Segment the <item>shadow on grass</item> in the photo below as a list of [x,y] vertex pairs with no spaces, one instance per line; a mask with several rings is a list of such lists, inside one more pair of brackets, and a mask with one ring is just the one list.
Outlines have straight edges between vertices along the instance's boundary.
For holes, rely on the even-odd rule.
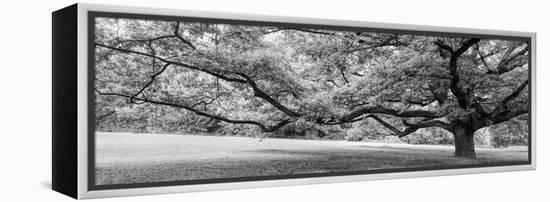
[[442,166],[482,164],[487,163],[496,163],[527,160],[527,152],[501,150],[479,151],[477,159],[454,158],[454,151],[449,149],[426,149],[358,146],[346,149],[266,149],[242,151],[236,157],[213,159],[187,160],[179,160],[163,162],[136,164],[123,164],[96,168],[97,184],[117,184],[188,180],[222,178],[280,175],[353,171],[361,171],[383,169],[432,167]]

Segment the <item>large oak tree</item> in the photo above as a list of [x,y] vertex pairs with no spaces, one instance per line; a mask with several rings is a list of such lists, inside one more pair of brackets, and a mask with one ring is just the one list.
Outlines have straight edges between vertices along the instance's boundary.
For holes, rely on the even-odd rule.
[[271,133],[291,124],[336,125],[372,120],[393,135],[404,137],[422,128],[437,127],[452,132],[455,142],[455,157],[475,158],[473,133],[482,128],[504,122],[529,112],[528,81],[529,44],[525,41],[470,38],[423,36],[407,34],[321,30],[293,27],[249,26],[220,24],[97,18],[95,29],[95,57],[97,104],[96,112],[100,118],[103,104],[111,102],[121,105],[136,105],[143,104],[173,107],[195,115],[232,124],[252,126],[264,133]]

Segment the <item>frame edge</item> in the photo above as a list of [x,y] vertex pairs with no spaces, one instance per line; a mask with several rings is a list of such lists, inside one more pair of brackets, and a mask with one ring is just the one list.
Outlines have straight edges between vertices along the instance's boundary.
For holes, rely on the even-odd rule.
[[[85,199],[124,196],[134,196],[156,194],[183,193],[190,192],[252,188],[329,183],[335,183],[372,180],[425,177],[449,175],[475,174],[486,173],[531,170],[536,170],[536,163],[535,130],[531,131],[531,164],[521,165],[454,169],[374,174],[294,179],[273,180],[189,185],[180,185],[157,187],[134,188],[90,191],[88,187],[87,171],[88,173],[87,155],[88,149],[86,140],[88,131],[87,108],[87,90],[88,86],[87,65],[87,24],[88,20],[87,15],[89,11],[112,12],[140,14],[213,18],[225,18],[235,20],[247,20],[275,22],[298,23],[324,25],[338,25],[362,27],[370,27],[386,29],[403,29],[420,31],[447,32],[466,34],[488,34],[502,36],[513,36],[530,38],[532,42],[531,51],[531,81],[532,93],[531,98],[532,105],[530,126],[535,129],[536,117],[536,83],[536,62],[536,32],[524,32],[497,30],[434,26],[388,23],[378,23],[374,22],[308,18],[298,17],[243,14],[202,11],[197,11],[148,7],[139,7],[78,3],[78,82],[78,116],[79,120],[78,157],[78,180],[78,199]],[[83,98],[85,102],[81,103]]]
[[77,5],[74,4],[62,9],[52,12],[52,189],[73,198],[77,198],[77,185],[78,187],[77,170],[77,128],[76,93],[77,89],[75,85],[77,81],[76,74],[77,52],[77,23],[76,19],[77,15]]

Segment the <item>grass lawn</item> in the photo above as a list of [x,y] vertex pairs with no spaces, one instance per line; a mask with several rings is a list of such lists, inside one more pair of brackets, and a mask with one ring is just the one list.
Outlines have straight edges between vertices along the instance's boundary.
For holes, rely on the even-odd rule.
[[527,161],[528,157],[527,147],[518,147],[503,149],[476,148],[478,158],[474,160],[453,157],[455,148],[451,146],[435,146],[334,141],[276,139],[258,139],[243,137],[231,137],[178,135],[112,133],[96,132],[96,185],[170,181],[221,178],[275,175],[364,170],[415,167],[422,167],[500,162]]

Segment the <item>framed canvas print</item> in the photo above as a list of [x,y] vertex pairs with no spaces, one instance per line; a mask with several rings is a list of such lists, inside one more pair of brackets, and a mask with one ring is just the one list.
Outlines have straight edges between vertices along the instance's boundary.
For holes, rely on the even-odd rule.
[[318,19],[283,17],[105,5],[77,4],[53,12],[53,189],[75,198],[90,198],[334,182],[524,170],[535,169],[535,90],[535,33]]

